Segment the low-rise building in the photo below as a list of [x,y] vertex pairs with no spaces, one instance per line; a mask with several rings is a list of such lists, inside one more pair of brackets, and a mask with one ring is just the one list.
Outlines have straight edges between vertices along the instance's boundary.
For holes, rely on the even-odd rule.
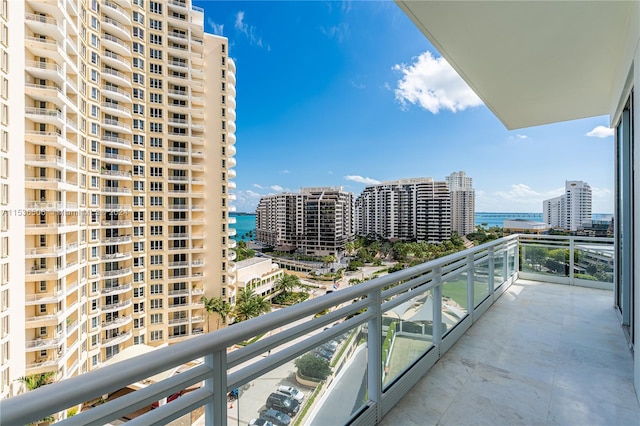
[[509,219],[503,221],[503,229],[504,235],[517,234],[548,234],[551,226],[543,222],[527,220],[523,219]]
[[274,286],[277,280],[284,276],[285,272],[277,263],[273,262],[271,258],[261,257],[254,257],[236,263],[236,273],[238,289],[245,288],[252,289],[256,295],[267,296],[273,293]]

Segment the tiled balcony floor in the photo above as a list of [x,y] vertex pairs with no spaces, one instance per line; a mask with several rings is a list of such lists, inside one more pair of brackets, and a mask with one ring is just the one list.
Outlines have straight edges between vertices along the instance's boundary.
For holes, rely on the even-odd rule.
[[613,307],[613,293],[608,291],[519,280],[503,295],[432,368],[383,420],[384,426],[414,425],[640,425],[640,410],[632,384],[632,357]]

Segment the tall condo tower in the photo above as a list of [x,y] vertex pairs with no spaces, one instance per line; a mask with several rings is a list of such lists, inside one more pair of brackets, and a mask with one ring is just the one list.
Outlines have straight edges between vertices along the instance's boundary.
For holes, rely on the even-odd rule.
[[228,56],[228,39],[204,33],[204,11],[191,5],[191,0],[152,1],[43,0],[2,1],[0,13],[1,38],[0,169],[0,398],[20,392],[19,376],[52,371],[58,381],[101,366],[136,345],[159,346],[181,341],[207,330],[202,295],[222,297],[232,304],[234,296],[233,232],[230,228],[235,171],[235,64]]
[[352,240],[354,236],[353,219],[353,194],[345,191],[340,187],[319,187],[315,188],[302,188],[300,193],[285,193],[268,196],[261,198],[256,211],[256,240],[287,251],[296,250],[307,255],[322,256],[332,255],[339,257],[345,249],[346,243]]
[[475,192],[472,185],[472,178],[467,176],[463,170],[459,172],[455,172],[445,178],[449,186],[449,190],[451,194],[451,207],[452,231],[461,236],[471,233],[475,230]]
[[414,240],[432,242],[441,242],[451,237],[451,195],[446,181],[435,181],[431,178],[414,178],[395,181],[385,182],[375,185],[367,186],[356,200],[355,207],[355,222],[357,235],[389,239]]
[[572,231],[576,231],[586,223],[592,222],[592,192],[590,187],[586,182],[580,181],[566,181],[565,186],[565,193],[561,196],[543,201],[543,221],[552,226]]

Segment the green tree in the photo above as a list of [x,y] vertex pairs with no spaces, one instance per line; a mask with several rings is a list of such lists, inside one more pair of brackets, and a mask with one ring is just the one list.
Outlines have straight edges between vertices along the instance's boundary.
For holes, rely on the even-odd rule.
[[[31,391],[43,386],[47,385],[53,382],[56,373],[52,371],[43,373],[29,375],[20,377],[16,380],[24,384],[28,391]],[[30,424],[31,425],[38,425],[45,422],[49,423],[53,423],[56,419],[52,416],[48,416]]]
[[16,381],[22,382],[29,391],[34,390],[45,385],[52,383],[56,372],[50,372],[37,374],[33,374],[26,376],[19,377]]
[[350,241],[345,244],[345,251],[348,256],[351,256],[354,251],[356,246],[355,243],[355,242]]
[[238,293],[235,307],[233,311],[235,317],[235,321],[238,322],[244,321],[258,316],[271,311],[271,305],[264,297],[256,295],[252,289],[242,288]]
[[299,374],[306,377],[319,380],[324,380],[330,375],[332,371],[328,362],[315,356],[310,353],[308,353],[295,360],[294,363],[298,370]]
[[303,287],[298,276],[290,274],[285,274],[277,280],[274,284],[274,290],[278,292],[284,293],[286,295],[290,294],[297,288]]
[[226,323],[227,318],[233,309],[230,304],[226,303],[222,298],[216,297],[206,298],[208,297],[202,296],[202,301],[204,304],[205,309],[207,313],[207,332],[211,331],[210,330],[209,325],[210,314],[215,313],[219,315],[217,322],[216,330],[220,328],[220,321],[222,318],[222,324]]
[[327,255],[322,258],[323,265],[328,265],[334,262],[335,262],[336,259],[334,255]]

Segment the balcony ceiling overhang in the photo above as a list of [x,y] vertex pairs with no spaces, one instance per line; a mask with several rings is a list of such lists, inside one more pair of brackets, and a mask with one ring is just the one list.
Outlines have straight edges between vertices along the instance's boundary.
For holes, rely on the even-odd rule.
[[617,1],[417,1],[395,0],[399,6],[509,130],[599,115],[608,114],[617,97],[613,86],[623,65],[625,49],[636,27],[632,21],[637,15],[637,2]]

